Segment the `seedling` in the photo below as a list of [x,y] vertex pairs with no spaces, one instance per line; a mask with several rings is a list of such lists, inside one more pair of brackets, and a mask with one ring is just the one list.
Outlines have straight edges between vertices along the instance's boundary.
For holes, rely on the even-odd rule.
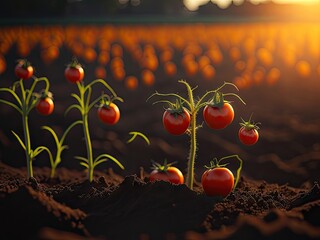
[[[211,128],[216,129],[222,129],[229,125],[233,121],[234,113],[232,106],[229,102],[225,101],[225,97],[229,96],[233,96],[239,99],[244,105],[245,103],[236,93],[221,93],[222,89],[227,86],[233,86],[238,92],[238,88],[234,84],[227,82],[223,83],[221,86],[214,90],[207,91],[199,100],[195,100],[193,92],[197,88],[193,88],[185,81],[180,79],[179,83],[185,85],[188,98],[183,97],[178,94],[172,93],[162,93],[156,92],[149,97],[147,101],[151,98],[156,96],[166,98],[153,103],[165,103],[169,104],[169,108],[164,111],[163,118],[163,125],[168,132],[174,135],[179,135],[187,132],[190,136],[190,147],[188,161],[188,166],[186,180],[186,185],[191,189],[193,189],[194,175],[194,166],[196,157],[197,145],[197,131],[199,127],[197,124],[197,114],[203,107],[203,116],[207,125]],[[170,102],[167,98],[175,98],[175,103]]]
[[[0,88],[0,92],[6,92],[11,94],[14,99],[13,102],[2,99],[0,99],[0,103],[1,102],[10,106],[17,110],[22,116],[22,121],[24,136],[22,140],[18,134],[13,131],[12,132],[19,142],[22,147],[25,151],[26,158],[27,164],[27,174],[28,178],[33,177],[33,168],[32,163],[36,156],[38,156],[41,152],[46,151],[50,154],[50,150],[47,147],[43,146],[36,147],[33,151],[30,136],[29,126],[28,122],[29,118],[29,114],[33,108],[37,107],[39,109],[44,111],[48,115],[52,113],[54,106],[53,102],[51,100],[49,108],[50,112],[48,112],[46,107],[40,106],[43,96],[47,97],[52,95],[49,91],[50,84],[49,80],[45,77],[38,78],[33,75],[33,68],[30,63],[26,60],[19,60],[15,68],[15,74],[21,79],[15,82],[11,88]],[[41,83],[44,83],[45,87],[40,93],[35,92],[36,87]],[[26,89],[24,81],[30,81],[33,80],[30,89]],[[19,87],[20,93],[17,92]]]
[[61,155],[64,150],[68,148],[68,146],[66,145],[64,145],[65,138],[72,128],[78,124],[82,124],[82,121],[81,120],[77,121],[76,121],[69,126],[64,132],[60,140],[55,132],[51,127],[47,126],[43,126],[42,129],[46,130],[51,133],[51,134],[54,139],[56,146],[56,154],[54,159],[53,156],[53,155],[49,148],[48,150],[51,167],[50,179],[51,177],[52,179],[55,175],[55,171],[57,167],[61,162]]
[[[87,157],[75,156],[80,162],[81,165],[88,169],[88,178],[90,182],[93,180],[93,176],[94,168],[98,165],[109,160],[113,161],[122,169],[124,169],[123,165],[115,158],[108,154],[102,154],[95,158],[93,158],[91,139],[89,130],[89,126],[88,115],[89,111],[99,103],[108,106],[116,100],[122,102],[123,102],[123,99],[117,96],[116,92],[112,89],[110,85],[106,83],[104,79],[97,79],[86,85],[85,85],[83,81],[84,71],[81,65],[80,65],[75,58],[67,67],[65,71],[65,76],[69,82],[77,85],[79,93],[78,95],[73,93],[70,95],[78,102],[70,106],[66,111],[66,113],[73,109],[77,109],[80,113],[82,118],[81,123],[83,128],[85,143],[86,143]],[[96,84],[100,84],[107,90],[111,93],[111,96],[102,92],[101,96],[92,101],[91,102],[92,88]]]

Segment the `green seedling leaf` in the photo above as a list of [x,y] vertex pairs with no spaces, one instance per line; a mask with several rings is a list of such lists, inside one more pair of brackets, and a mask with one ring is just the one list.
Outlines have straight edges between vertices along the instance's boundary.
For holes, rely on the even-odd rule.
[[81,165],[88,169],[89,167],[89,165],[88,164],[84,162],[80,162],[80,166]]
[[23,142],[19,136],[13,131],[11,131],[16,138],[19,142],[23,149],[26,150],[25,144]]
[[111,160],[117,164],[121,169],[124,169],[124,166],[114,157],[108,154],[101,154],[103,155],[99,155],[94,161],[94,167],[99,164],[103,162],[107,161],[107,159]]
[[126,142],[129,143],[133,142],[136,138],[138,136],[144,139],[148,145],[150,145],[150,141],[146,135],[140,132],[134,131],[130,132],[129,131],[129,135],[132,135],[132,137]]
[[50,160],[51,163],[53,161],[51,152],[47,147],[43,146],[40,146],[38,147],[33,151],[32,158],[34,158],[42,152],[45,151],[48,153]]
[[88,164],[89,162],[87,158],[81,157],[79,156],[74,157],[80,161],[81,162],[79,163],[84,162]]
[[15,104],[5,100],[0,99],[0,102],[8,105],[12,107],[17,110],[20,114],[24,114],[23,113],[19,107]]

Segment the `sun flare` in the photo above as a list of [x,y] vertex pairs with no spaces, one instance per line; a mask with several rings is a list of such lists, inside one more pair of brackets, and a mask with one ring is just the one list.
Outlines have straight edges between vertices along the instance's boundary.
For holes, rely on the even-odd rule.
[[[254,4],[257,4],[271,1],[278,4],[300,4],[307,5],[316,4],[320,4],[320,0],[248,0]],[[193,11],[197,10],[199,6],[208,3],[210,0],[184,0],[184,3],[187,8],[191,11]],[[232,4],[232,3],[236,5],[241,5],[246,0],[211,0],[211,1],[215,3],[221,8],[226,8]]]

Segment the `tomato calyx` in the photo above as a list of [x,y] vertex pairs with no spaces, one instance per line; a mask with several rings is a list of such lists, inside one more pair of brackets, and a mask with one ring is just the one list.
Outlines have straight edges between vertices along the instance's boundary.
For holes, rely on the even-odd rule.
[[122,101],[122,99],[118,97],[110,96],[106,94],[103,93],[103,91],[100,98],[100,104],[98,105],[95,106],[99,108],[103,108],[103,107],[108,109],[110,108],[110,104],[114,102],[115,100]]
[[239,123],[240,126],[245,128],[246,131],[249,131],[253,129],[258,130],[261,128],[258,125],[262,124],[260,122],[256,123],[251,120],[252,116],[252,113],[248,121],[246,121],[242,118],[241,117],[242,122]]
[[209,170],[210,169],[218,168],[227,167],[225,166],[229,165],[229,163],[221,164],[220,163],[221,159],[217,160],[219,159],[215,158],[214,159],[210,161],[210,166],[205,165],[204,167]]
[[220,109],[223,108],[224,104],[225,103],[229,103],[229,101],[225,101],[224,96],[224,94],[222,92],[218,91],[216,91],[213,96],[213,98],[206,104],[212,107],[215,107]]
[[18,59],[17,62],[23,69],[26,69],[30,66],[32,66],[31,62],[30,62],[26,59]]
[[169,105],[169,108],[165,109],[167,111],[171,114],[175,116],[176,119],[179,115],[181,115],[186,111],[190,113],[188,109],[184,108],[183,104],[184,104],[182,100],[177,98],[175,103],[169,102],[168,101]]
[[176,163],[176,160],[175,162],[167,163],[167,159],[165,159],[163,165],[152,160],[152,165],[151,169],[154,170],[156,170],[160,172],[166,173],[167,172],[169,167],[170,167]]
[[53,93],[49,91],[47,91],[43,89],[44,90],[42,90],[38,93],[37,93],[32,94],[38,99],[42,100],[48,98],[52,99],[53,101]]
[[81,68],[85,67],[80,63],[79,62],[76,57],[73,57],[70,63],[67,64],[66,67],[78,69]]

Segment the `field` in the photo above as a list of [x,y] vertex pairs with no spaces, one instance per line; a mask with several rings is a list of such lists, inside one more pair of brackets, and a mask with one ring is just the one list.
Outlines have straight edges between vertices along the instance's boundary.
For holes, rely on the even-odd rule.
[[[89,116],[90,131],[92,135],[92,148],[96,154],[108,153],[116,157],[126,167],[123,171],[110,161],[98,167],[94,183],[85,181],[85,171],[74,157],[86,155],[82,130],[77,125],[67,137],[66,144],[70,147],[64,152],[55,179],[50,179],[49,161],[44,153],[34,161],[36,183],[25,180],[26,169],[24,152],[11,131],[23,136],[20,117],[13,108],[0,103],[0,149],[1,171],[0,200],[1,222],[6,221],[3,239],[17,239],[26,234],[27,238],[54,239],[64,231],[68,239],[83,239],[87,236],[99,239],[138,239],[212,239],[320,239],[320,222],[316,217],[320,210],[319,172],[320,166],[320,113],[318,109],[320,84],[320,23],[272,22],[243,23],[151,24],[50,25],[12,26],[0,27],[0,87],[10,87],[17,79],[13,71],[17,59],[26,58],[34,65],[36,77],[46,76],[50,80],[55,104],[54,113],[47,118],[31,111],[29,119],[31,137],[33,146],[44,145],[54,149],[52,136],[40,128],[44,125],[52,126],[61,135],[69,125],[81,116],[74,110],[65,116],[65,111],[75,100],[70,96],[77,88],[65,80],[64,69],[73,56],[84,65],[86,84],[97,78],[105,79],[125,101],[118,104],[122,115],[119,123],[113,126],[102,125],[94,111]],[[200,96],[226,82],[234,83],[246,105],[231,96],[227,100],[231,101],[235,110],[235,119],[227,129],[216,131],[210,129],[203,123],[198,132],[198,148],[195,166],[195,192],[183,186],[174,186],[161,182],[151,185],[148,180],[152,160],[160,162],[167,158],[169,162],[177,161],[177,167],[186,173],[189,142],[189,135],[173,136],[165,131],[162,125],[163,106],[146,100],[156,91],[163,93],[172,92],[187,96],[185,88],[177,81],[184,78],[195,89],[194,94]],[[245,161],[238,190],[224,200],[206,197],[201,187],[200,178],[210,160],[237,153]],[[260,122],[260,139],[255,146],[243,146],[237,138],[241,118],[248,119],[252,113],[255,122]],[[141,138],[127,144],[130,131],[138,131],[145,134],[151,141],[149,146]],[[26,209],[25,203],[31,205],[35,212],[34,218],[29,218],[33,211]],[[96,87],[92,96],[100,96],[102,88]],[[21,210],[26,216],[16,223]],[[9,100],[11,96],[1,93],[0,98]],[[203,122],[202,114],[198,115],[198,124]],[[238,165],[232,163],[229,168],[234,171]]]

